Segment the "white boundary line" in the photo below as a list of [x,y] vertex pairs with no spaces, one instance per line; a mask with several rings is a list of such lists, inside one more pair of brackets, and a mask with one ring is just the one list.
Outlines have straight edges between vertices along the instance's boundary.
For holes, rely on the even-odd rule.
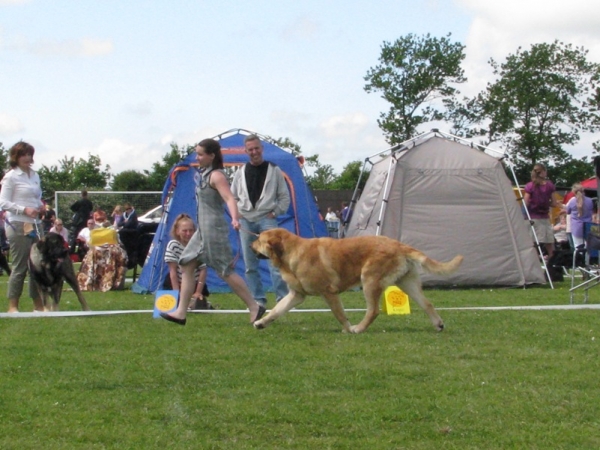
[[[110,315],[137,314],[153,314],[154,310],[124,310],[118,311],[76,311],[54,312],[31,312],[9,313],[0,313],[0,318],[17,319],[25,318],[70,317],[80,317]],[[596,310],[600,309],[600,304],[571,304],[567,305],[549,305],[527,306],[468,307],[459,307],[435,308],[439,311],[449,310],[462,311],[494,311],[517,310]],[[246,314],[250,311],[237,309],[235,310],[198,310],[190,311],[187,313],[200,314]],[[329,313],[330,309],[293,309],[289,312],[296,313]],[[365,309],[345,309],[346,312],[365,312]]]

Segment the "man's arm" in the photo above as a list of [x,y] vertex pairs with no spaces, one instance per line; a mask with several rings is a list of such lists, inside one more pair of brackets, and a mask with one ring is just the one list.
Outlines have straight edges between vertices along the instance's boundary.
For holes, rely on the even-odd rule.
[[278,168],[276,168],[277,190],[276,196],[277,200],[277,207],[274,213],[276,217],[283,214],[288,210],[290,203],[290,196],[286,181],[282,171]]

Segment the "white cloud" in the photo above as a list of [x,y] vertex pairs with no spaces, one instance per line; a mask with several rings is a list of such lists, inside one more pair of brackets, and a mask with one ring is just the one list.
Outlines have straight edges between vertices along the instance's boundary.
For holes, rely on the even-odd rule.
[[[356,112],[343,115],[332,116],[322,121],[318,126],[315,138],[320,144],[312,147],[319,156],[321,164],[330,164],[338,173],[351,161],[362,161],[367,157],[389,147],[384,138],[376,122],[372,121],[368,116],[361,112]],[[307,152],[307,156],[311,156],[311,152]]]
[[159,143],[128,143],[118,139],[108,138],[103,140],[100,144],[94,147],[83,147],[67,150],[49,150],[44,144],[33,143],[36,149],[35,161],[37,170],[43,165],[50,167],[57,165],[63,158],[87,159],[89,154],[99,156],[103,169],[106,165],[110,166],[110,172],[114,175],[123,171],[130,170],[135,170],[140,172],[151,169],[152,164],[161,160],[162,156],[169,150]]
[[23,131],[24,128],[19,119],[15,117],[5,113],[0,113],[0,135],[9,135],[17,133]]
[[106,139],[95,148],[87,150],[86,153],[94,154],[99,156],[103,165],[109,165],[113,174],[128,170],[142,171],[146,169],[149,170],[154,162],[159,161],[165,152],[164,147],[157,144],[131,143],[127,143],[117,139]]
[[360,135],[369,122],[369,118],[363,113],[352,113],[344,115],[333,116],[324,121],[320,124],[320,128],[324,137],[331,139],[334,138],[344,138],[348,136]]
[[319,32],[320,28],[319,23],[308,17],[299,17],[285,27],[282,33],[283,38],[287,40],[313,40]]
[[580,32],[582,28],[596,27],[599,22],[598,12],[600,12],[597,1],[593,0],[573,0],[549,3],[545,0],[505,0],[501,2],[489,2],[477,0],[461,0],[457,2],[470,10],[477,16],[496,27],[511,31],[520,32],[525,29],[528,33],[562,31]]
[[153,110],[153,103],[147,100],[139,102],[135,104],[126,105],[125,110],[130,113],[137,116],[148,116],[152,114]]
[[463,93],[467,95],[472,95],[482,90],[486,83],[494,79],[488,61],[491,57],[501,64],[509,54],[514,54],[519,46],[528,50],[533,44],[550,43],[557,40],[577,46],[582,46],[589,51],[589,59],[596,61],[600,61],[600,7],[597,0],[575,0],[549,3],[541,0],[506,0],[502,2],[491,2],[475,0],[456,0],[473,18],[466,41],[466,57],[464,65],[469,82]]
[[52,40],[48,39],[31,42],[23,36],[18,36],[10,40],[5,40],[5,48],[43,56],[87,57],[101,56],[113,53],[114,47],[111,40],[105,40],[88,38],[61,40]]
[[0,6],[11,5],[23,4],[28,3],[31,1],[29,0],[0,0]]

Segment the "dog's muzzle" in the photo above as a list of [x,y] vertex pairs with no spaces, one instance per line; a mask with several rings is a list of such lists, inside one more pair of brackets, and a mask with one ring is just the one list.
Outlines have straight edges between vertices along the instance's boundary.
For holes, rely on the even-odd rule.
[[268,257],[254,249],[253,246],[250,246],[251,249],[258,259],[269,259]]

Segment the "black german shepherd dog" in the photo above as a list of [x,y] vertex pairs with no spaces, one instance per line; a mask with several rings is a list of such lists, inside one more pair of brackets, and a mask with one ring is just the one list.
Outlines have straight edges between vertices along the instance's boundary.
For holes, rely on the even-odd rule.
[[[75,293],[84,311],[89,311],[90,309],[79,288],[73,265],[69,255],[69,250],[66,246],[63,237],[55,233],[49,233],[31,247],[28,264],[31,276],[37,283],[40,295],[44,305],[44,310],[58,311],[64,279],[69,284]],[[52,304],[48,306],[48,296],[52,297]]]

